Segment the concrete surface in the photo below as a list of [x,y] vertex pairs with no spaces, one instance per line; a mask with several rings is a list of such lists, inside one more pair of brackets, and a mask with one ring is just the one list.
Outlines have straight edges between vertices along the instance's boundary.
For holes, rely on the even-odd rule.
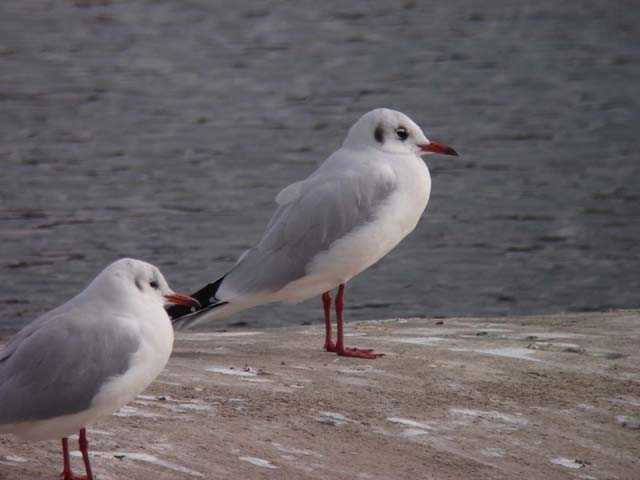
[[[341,358],[321,351],[322,329],[320,325],[282,329],[180,333],[171,362],[159,379],[139,398],[109,418],[89,427],[95,473],[99,479],[423,479],[640,479],[640,311],[619,312],[504,318],[399,319],[348,324],[350,344],[374,347],[387,355],[374,361]],[[0,479],[54,478],[61,468],[58,441],[26,444],[8,435],[0,438]],[[77,455],[74,460],[78,473],[82,472]]]

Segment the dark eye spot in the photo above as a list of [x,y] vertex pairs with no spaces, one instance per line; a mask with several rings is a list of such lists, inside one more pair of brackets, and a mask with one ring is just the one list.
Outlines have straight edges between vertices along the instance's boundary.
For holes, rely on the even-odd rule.
[[409,134],[406,128],[402,126],[400,126],[395,131],[398,138],[399,139],[402,141],[404,141],[408,138]]
[[137,288],[141,291],[143,291],[143,288],[142,284],[139,279],[135,279],[135,284]]
[[377,142],[381,144],[385,143],[384,142],[384,130],[382,125],[378,125],[375,130],[374,133],[374,137]]
[[159,284],[158,282],[154,280],[155,281],[151,281],[149,284],[153,289],[157,289],[159,288]]

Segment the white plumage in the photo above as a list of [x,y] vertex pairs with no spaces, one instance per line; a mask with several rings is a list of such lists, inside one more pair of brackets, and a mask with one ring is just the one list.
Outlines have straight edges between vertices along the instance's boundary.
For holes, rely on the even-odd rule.
[[43,315],[21,330],[0,352],[0,433],[11,433],[28,440],[63,438],[63,453],[65,457],[64,479],[71,479],[66,436],[80,430],[80,443],[89,479],[91,474],[86,447],[85,425],[112,413],[133,399],[150,384],[165,366],[171,353],[174,339],[173,328],[164,306],[169,304],[198,305],[193,299],[173,292],[158,269],[147,263],[131,259],[122,259],[109,266],[94,279],[86,289],[63,305]]
[[[327,329],[326,348],[342,355],[376,358],[371,352],[344,348],[342,338],[342,298],[346,282],[382,258],[414,229],[428,203],[431,187],[431,179],[427,166],[419,156],[430,153],[457,155],[450,147],[428,140],[420,128],[407,115],[388,109],[376,109],[362,116],[350,130],[342,146],[306,179],[285,187],[275,198],[278,206],[260,242],[242,255],[238,263],[223,277],[192,295],[206,307],[190,315],[185,308],[175,308],[170,312],[178,325],[187,326],[223,317],[244,309],[270,302],[298,302],[317,295],[323,295]],[[338,341],[334,346],[331,338],[330,313],[327,309],[331,289],[339,286],[336,314],[338,318]]]

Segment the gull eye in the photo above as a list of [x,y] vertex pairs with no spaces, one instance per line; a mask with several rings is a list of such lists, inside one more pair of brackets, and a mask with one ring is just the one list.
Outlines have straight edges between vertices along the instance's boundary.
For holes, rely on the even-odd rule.
[[154,280],[155,281],[152,281],[148,284],[154,289],[159,289],[159,284],[158,282]]
[[409,134],[406,128],[401,126],[402,127],[398,127],[395,131],[397,136],[399,140],[404,141],[408,138]]

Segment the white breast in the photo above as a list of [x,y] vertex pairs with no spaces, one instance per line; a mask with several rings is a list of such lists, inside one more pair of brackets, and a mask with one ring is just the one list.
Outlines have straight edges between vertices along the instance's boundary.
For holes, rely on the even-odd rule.
[[129,369],[123,374],[112,379],[102,387],[92,402],[92,408],[108,414],[118,409],[133,399],[149,385],[160,373],[165,367],[173,348],[174,334],[171,323],[166,313],[163,311],[138,321],[139,333],[141,340],[138,351],[132,357]]
[[428,202],[431,186],[430,174],[426,165],[418,156],[395,156],[389,164],[396,174],[397,180],[397,188],[379,208],[373,221],[361,226],[346,236],[336,241],[328,251],[318,254],[309,265],[307,276],[290,284],[278,294],[280,300],[295,302],[317,295],[349,280],[381,259],[415,228]]
[[160,308],[151,314],[136,316],[137,321],[126,321],[122,328],[136,328],[141,339],[139,348],[132,358],[129,369],[123,374],[109,379],[101,388],[94,398],[89,408],[84,411],[43,420],[22,422],[8,426],[5,430],[28,440],[39,440],[64,437],[79,430],[89,423],[114,412],[132,400],[148,386],[164,368],[172,351],[174,335],[170,320],[164,310]]

